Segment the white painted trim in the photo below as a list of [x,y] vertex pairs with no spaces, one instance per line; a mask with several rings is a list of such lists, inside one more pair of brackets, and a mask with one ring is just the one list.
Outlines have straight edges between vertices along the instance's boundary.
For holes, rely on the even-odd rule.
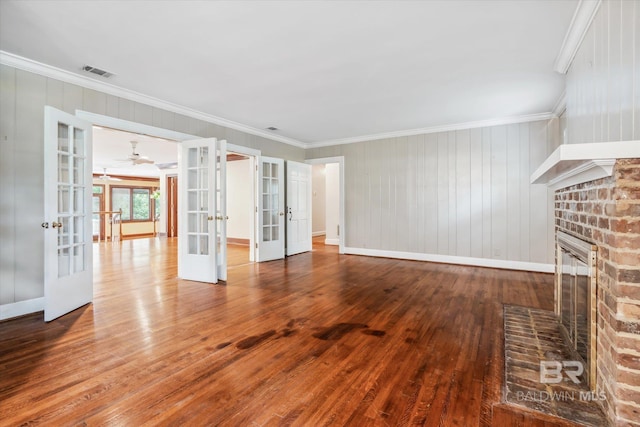
[[325,245],[334,245],[338,246],[340,244],[340,240],[338,239],[325,239],[324,242]]
[[89,122],[94,125],[106,127],[119,130],[172,140],[181,141],[200,138],[200,136],[188,134],[167,129],[143,124],[136,122],[121,119],[109,116],[98,114],[82,110],[75,110],[75,116]]
[[340,204],[339,209],[339,234],[338,238],[339,254],[345,254],[345,238],[347,226],[345,222],[345,165],[344,156],[336,156],[332,157],[318,158],[304,160],[307,164],[319,164],[338,163],[339,165]]
[[165,110],[247,133],[302,148],[306,148],[306,144],[295,139],[273,134],[266,131],[216,116],[208,114],[186,107],[126,89],[88,77],[42,63],[4,51],[0,51],[0,64],[5,65],[90,89],[96,90],[105,93]]
[[452,124],[351,137],[326,141],[310,142],[304,142],[288,137],[273,134],[263,130],[205,113],[152,97],[91,78],[0,50],[0,64],[5,65],[83,87],[169,111],[251,134],[305,149],[322,147],[389,138],[476,128],[544,120],[548,120],[557,116],[551,112]]
[[247,147],[239,145],[228,143],[227,144],[227,153],[231,152],[248,156],[258,157],[261,156],[261,150]]
[[[227,143],[227,153],[235,153],[249,156],[250,166],[252,173],[251,181],[252,205],[251,205],[253,220],[251,223],[249,245],[250,250],[249,259],[250,262],[255,262],[257,258],[257,253],[256,243],[258,240],[258,229],[259,225],[258,212],[258,197],[260,197],[258,189],[258,175],[256,166],[260,163],[261,150],[233,144]],[[227,199],[229,196],[227,193]]]
[[345,248],[345,253],[348,254],[390,258],[432,262],[493,268],[551,273],[555,272],[555,265],[539,263],[478,258],[419,253],[394,251],[359,248],[349,248]]
[[554,151],[531,176],[530,182],[534,184],[547,184],[556,188],[561,188],[601,178],[612,174],[613,165],[616,159],[633,158],[640,158],[640,140],[635,141],[622,141],[595,143],[573,144],[563,144]]
[[599,8],[602,0],[580,0],[577,6],[554,65],[554,70],[562,74],[566,74]]
[[317,142],[307,143],[305,148],[314,148],[355,143],[382,139],[417,135],[444,132],[486,127],[510,124],[546,120],[554,118],[554,114],[550,112],[543,113],[493,119],[453,124],[390,132],[360,136]]
[[8,304],[0,305],[0,320],[4,320],[37,312],[44,311],[45,297],[41,297],[37,298]]
[[312,232],[312,237],[322,236],[326,235],[326,231],[315,231],[317,232]]
[[549,181],[547,185],[553,189],[559,189],[611,176],[613,172],[613,168],[616,161],[615,159],[609,159],[605,160],[591,160],[581,164],[574,168],[562,173]]
[[554,116],[559,117],[563,114],[566,109],[567,99],[566,91],[562,91],[564,92],[561,94],[553,108],[552,112]]

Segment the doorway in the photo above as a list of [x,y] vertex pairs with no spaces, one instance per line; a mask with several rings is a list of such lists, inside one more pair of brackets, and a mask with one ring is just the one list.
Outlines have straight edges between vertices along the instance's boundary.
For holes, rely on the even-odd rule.
[[[197,136],[182,133],[128,121],[81,111],[76,111],[77,116],[92,123],[96,127],[129,132],[133,135],[141,135],[175,143],[175,157],[171,159],[165,158],[155,162],[156,169],[160,169],[158,198],[153,201],[160,205],[160,212],[157,224],[157,235],[163,237],[177,237],[178,233],[177,196],[178,192],[177,159],[178,148],[181,141],[197,139]],[[227,247],[231,249],[242,244],[242,256],[231,264],[240,265],[255,261],[256,257],[255,249],[257,228],[257,165],[261,154],[259,150],[227,143],[228,161],[227,165],[237,169],[234,163],[244,164],[244,175],[241,181],[245,187],[241,211],[232,206],[233,210],[228,216],[232,227],[236,226],[232,222],[239,222],[246,227],[245,231],[238,236],[230,236],[242,240],[228,242]],[[145,150],[144,145],[139,145],[135,148],[141,155],[148,155],[153,161],[156,154],[155,150]],[[119,153],[117,158],[126,159],[132,154],[130,148],[128,153]],[[233,204],[236,198],[234,194],[230,192],[226,202]]]
[[254,242],[253,234],[255,218],[254,200],[255,200],[253,178],[255,160],[250,156],[230,151],[227,155],[227,166],[226,170],[227,176],[227,238],[228,267],[233,267],[253,262],[250,253],[250,249]]
[[344,195],[344,156],[327,158],[311,159],[305,161],[312,165],[312,234],[316,243],[321,237],[325,245],[337,245],[339,253],[343,254],[345,245],[345,225],[344,208],[345,204]]

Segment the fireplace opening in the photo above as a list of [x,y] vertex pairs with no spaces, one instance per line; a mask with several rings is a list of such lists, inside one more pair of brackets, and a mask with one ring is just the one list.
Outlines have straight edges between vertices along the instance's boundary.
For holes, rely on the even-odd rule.
[[592,391],[596,389],[596,334],[597,326],[596,307],[597,295],[596,272],[596,260],[597,246],[583,240],[578,239],[566,233],[559,231],[557,235],[556,305],[555,310],[560,326],[561,333],[572,351],[577,361],[581,362],[584,369],[583,376]]

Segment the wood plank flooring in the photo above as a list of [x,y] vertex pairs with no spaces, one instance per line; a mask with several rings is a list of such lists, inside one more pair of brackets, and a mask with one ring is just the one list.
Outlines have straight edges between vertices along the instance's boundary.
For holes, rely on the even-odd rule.
[[[144,239],[121,242],[120,246],[94,245],[95,282],[93,303],[48,324],[37,314],[0,323],[0,425],[194,425],[256,426],[261,425],[415,425],[437,426],[513,425],[552,426],[550,420],[538,423],[528,414],[500,406],[498,425],[492,421],[492,405],[500,403],[503,380],[503,303],[552,309],[552,275],[387,259],[338,255],[336,248],[315,243],[313,252],[267,263],[243,263],[229,268],[227,284],[213,285],[176,279],[176,239]],[[230,251],[248,251],[247,247],[230,247]],[[229,256],[249,260],[238,252]]]

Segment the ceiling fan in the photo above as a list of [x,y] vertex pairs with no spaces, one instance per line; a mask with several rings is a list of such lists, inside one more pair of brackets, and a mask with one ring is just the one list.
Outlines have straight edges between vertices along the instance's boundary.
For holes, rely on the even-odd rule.
[[133,165],[146,164],[154,164],[154,161],[150,159],[146,156],[142,156],[138,153],[136,153],[136,147],[138,143],[137,141],[130,141],[132,148],[132,153],[127,157],[129,158],[122,160],[118,161],[126,161],[124,162],[130,161]]
[[105,181],[121,181],[121,179],[119,178],[112,177],[106,174],[106,168],[103,168],[103,175],[97,177],[97,179]]

